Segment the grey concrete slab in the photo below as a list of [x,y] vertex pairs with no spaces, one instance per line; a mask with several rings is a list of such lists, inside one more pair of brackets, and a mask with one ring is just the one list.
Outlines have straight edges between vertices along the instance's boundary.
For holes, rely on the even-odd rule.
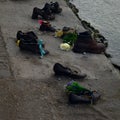
[[0,28],[0,78],[8,78],[12,76],[10,69],[10,67],[8,55],[5,44],[5,42],[4,42],[1,30]]
[[[38,21],[31,19],[32,10],[34,6],[42,8],[46,1],[50,0],[35,0],[17,1],[7,0],[5,1],[0,1],[0,22],[2,37],[4,39],[0,39],[0,52],[3,51],[0,55],[1,67],[1,77],[3,73],[5,75],[0,80],[0,119],[3,120],[53,120],[79,120],[77,119],[86,120],[105,120],[107,119],[118,120],[120,116],[119,112],[120,110],[120,94],[119,96],[120,77],[119,72],[112,66],[110,61],[103,55],[89,54],[88,53],[84,55],[80,54],[76,54],[71,51],[66,52],[60,50],[59,46],[62,41],[63,40],[55,38],[53,34],[49,33],[43,33],[38,30],[39,28]],[[73,106],[68,104],[68,99],[65,93],[64,89],[64,85],[72,79],[59,77],[59,79],[54,77],[53,66],[57,61],[65,65],[87,74],[87,78],[84,80],[77,80],[80,84],[92,90],[98,90],[103,96],[96,106],[89,105],[77,105]],[[16,34],[18,30],[26,31],[33,30],[37,34],[39,38],[44,40],[46,49],[50,51],[50,54],[41,59],[39,55],[36,55],[25,52],[21,52],[15,43],[16,38]],[[82,27],[80,22],[71,11],[63,0],[59,1],[59,2],[63,9],[63,11],[60,15],[56,15],[56,19],[50,23],[57,28],[62,28],[63,26],[67,26],[74,27],[79,26],[80,31],[84,31],[84,28]],[[14,77],[12,80],[10,77],[12,72]]]

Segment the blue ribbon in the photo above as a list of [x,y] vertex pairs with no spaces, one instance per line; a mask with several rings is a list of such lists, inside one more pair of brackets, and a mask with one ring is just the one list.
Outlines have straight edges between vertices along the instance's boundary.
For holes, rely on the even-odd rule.
[[45,54],[45,52],[42,46],[43,42],[43,40],[41,39],[39,40],[38,41],[39,48],[41,55],[42,58]]

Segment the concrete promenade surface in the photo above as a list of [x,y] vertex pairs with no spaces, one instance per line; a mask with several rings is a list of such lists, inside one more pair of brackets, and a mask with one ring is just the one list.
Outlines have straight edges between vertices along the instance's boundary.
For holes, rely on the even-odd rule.
[[[67,52],[59,50],[59,46],[62,40],[54,37],[52,33],[43,33],[38,30],[39,26],[37,20],[32,20],[31,17],[33,7],[37,7],[41,8],[44,6],[45,2],[49,2],[49,0],[0,0],[0,120],[120,120],[120,75],[118,71],[112,66],[110,61],[103,55],[89,54],[84,55],[80,54],[76,54],[71,51]],[[97,90],[102,94],[101,101],[100,99],[96,105],[72,105],[68,104],[68,99],[64,91],[64,85],[71,80],[67,78],[59,78],[54,77],[53,66],[56,62],[60,62],[60,63],[70,67],[87,74],[87,78],[84,80],[77,80],[80,84],[92,90]],[[40,38],[44,40],[46,49],[51,53],[42,59],[39,58],[39,55],[36,55],[25,52],[21,52],[15,43],[16,38],[16,34],[18,30],[22,30],[24,32],[31,30],[35,32],[38,36]],[[64,11],[60,15],[56,15],[56,19],[50,23],[57,28],[61,28],[64,26],[68,26],[72,27],[79,26],[80,32],[84,31],[79,21],[66,4],[64,0],[59,0],[60,5]]]

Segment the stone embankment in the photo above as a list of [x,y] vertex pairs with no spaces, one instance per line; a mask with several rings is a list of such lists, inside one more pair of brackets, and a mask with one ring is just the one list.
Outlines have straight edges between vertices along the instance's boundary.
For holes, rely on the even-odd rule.
[[[81,21],[82,25],[86,30],[94,32],[98,34],[100,38],[103,38],[101,39],[107,43],[108,46],[108,40],[101,34],[100,34],[99,30],[93,27],[90,23],[86,21],[81,19],[78,14],[79,13],[79,9],[77,9],[75,5],[70,2],[70,0],[65,0],[67,4],[72,10],[73,12],[80,21]],[[120,66],[116,63],[112,61],[111,60],[111,64],[117,69],[120,70]],[[112,57],[110,53],[105,52],[105,56],[108,58],[110,58],[110,61]]]
[[[64,120],[89,120],[94,120],[98,119],[103,120],[119,120],[120,116],[120,87],[120,78],[119,71],[116,70],[108,59],[102,54],[98,55],[94,54],[76,54],[71,51],[66,52],[60,50],[59,46],[62,41],[56,38],[50,33],[43,33],[39,31],[38,21],[31,19],[31,16],[33,8],[36,7],[42,8],[44,6],[45,2],[49,2],[49,0],[23,0],[25,1],[2,0],[0,3],[0,26],[1,30],[0,35],[0,120]],[[72,79],[62,77],[58,78],[54,77],[53,66],[56,62],[58,62],[82,72],[87,74],[87,78],[83,80],[77,80],[81,85],[86,87],[92,90],[98,90],[102,95],[101,100],[95,105],[82,105],[84,104],[76,105],[72,105],[68,104],[68,99],[65,93],[64,89],[64,85]],[[21,52],[15,43],[16,38],[16,34],[18,30],[22,30],[23,32],[32,30],[36,33],[38,37],[44,40],[46,49],[50,51],[50,54],[46,56],[42,59],[40,59],[39,55],[36,55],[25,52]],[[79,32],[85,31],[81,24],[81,23],[68,6],[65,1],[60,0],[59,3],[63,10],[61,14],[57,15],[54,21],[51,21],[51,24],[57,28],[61,28],[64,26],[74,27],[79,26]]]

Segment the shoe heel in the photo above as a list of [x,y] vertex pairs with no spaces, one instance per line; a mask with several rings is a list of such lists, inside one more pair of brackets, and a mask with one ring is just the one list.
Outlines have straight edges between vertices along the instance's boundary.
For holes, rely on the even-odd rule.
[[33,10],[32,17],[32,19],[38,19],[38,13],[37,12],[38,10],[36,9],[39,9],[35,7]]

